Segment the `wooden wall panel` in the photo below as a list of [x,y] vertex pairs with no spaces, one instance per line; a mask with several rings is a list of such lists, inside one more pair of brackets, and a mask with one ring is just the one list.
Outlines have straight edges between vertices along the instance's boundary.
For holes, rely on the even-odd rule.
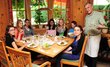
[[74,0],[73,3],[73,18],[72,19],[78,22],[79,25],[84,26],[85,13],[85,10],[84,5],[86,2],[86,0]]
[[93,3],[93,0],[67,0],[67,12],[66,10],[67,14],[67,18],[70,22],[73,21],[73,20],[78,22],[78,24],[84,27],[85,20],[85,16],[86,14],[84,6],[86,2],[90,2]]
[[9,20],[9,24],[13,24],[13,15],[12,4],[12,0],[8,0],[8,12]]
[[74,10],[73,5],[73,0],[67,0],[66,9],[67,9],[66,12],[68,21],[72,21],[73,19],[72,20],[73,16],[73,8]]
[[1,0],[0,3],[0,40],[3,36],[4,38],[5,32],[6,27],[9,22],[9,16],[8,12],[9,14],[8,9],[8,0]]

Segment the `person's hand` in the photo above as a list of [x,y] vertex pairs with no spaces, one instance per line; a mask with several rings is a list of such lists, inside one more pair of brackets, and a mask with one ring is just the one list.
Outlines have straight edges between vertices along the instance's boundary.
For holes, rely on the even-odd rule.
[[72,50],[72,47],[67,48],[64,52],[65,53],[71,52],[69,51]]
[[28,44],[24,44],[23,47],[26,47],[27,45]]
[[24,32],[22,28],[19,32],[19,33],[23,33]]
[[97,27],[97,29],[104,28],[105,28],[105,25],[99,24]]
[[72,54],[72,51],[64,51],[64,53],[68,54]]
[[85,27],[83,27],[83,32],[85,29]]
[[20,42],[20,40],[15,38],[14,37],[15,42]]

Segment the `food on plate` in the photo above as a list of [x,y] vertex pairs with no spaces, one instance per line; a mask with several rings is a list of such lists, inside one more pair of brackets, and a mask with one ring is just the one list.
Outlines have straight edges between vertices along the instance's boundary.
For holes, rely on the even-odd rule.
[[30,41],[30,38],[25,39],[29,41]]
[[31,44],[27,45],[27,47],[32,48],[37,47],[37,45],[33,43],[29,43]]
[[38,39],[38,36],[36,34],[35,38]]
[[44,43],[42,47],[44,48],[42,49],[47,49],[51,46],[47,43]]
[[49,46],[48,42],[47,44],[46,42],[43,46],[46,48],[50,47]]
[[34,46],[36,45],[32,43],[30,46]]
[[63,43],[65,42],[61,42],[61,45],[65,44]]
[[68,43],[64,41],[60,41],[62,42],[58,42],[58,45],[66,45]]

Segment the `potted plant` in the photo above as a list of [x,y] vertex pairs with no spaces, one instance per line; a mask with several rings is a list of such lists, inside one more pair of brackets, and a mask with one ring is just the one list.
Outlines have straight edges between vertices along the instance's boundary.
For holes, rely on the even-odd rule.
[[32,0],[31,4],[32,4],[34,8],[35,6],[36,11],[35,9],[35,16],[34,14],[35,22],[38,26],[39,24],[39,27],[43,26],[40,24],[44,22],[44,21],[41,10],[39,10],[40,6],[45,6],[45,1],[43,0]]
[[39,28],[42,28],[41,22],[42,24],[44,21],[42,14],[40,10],[35,10],[35,23],[39,25]]

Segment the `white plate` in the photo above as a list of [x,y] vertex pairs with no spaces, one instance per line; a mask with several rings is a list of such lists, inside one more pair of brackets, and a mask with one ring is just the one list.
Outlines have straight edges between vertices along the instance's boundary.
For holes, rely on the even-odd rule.
[[51,41],[46,42],[50,45],[53,45],[55,43]]
[[35,44],[35,43],[31,43],[26,46],[29,47],[34,48],[38,46],[38,45]]
[[75,35],[72,33],[68,33],[69,36],[72,37]]
[[73,33],[68,33],[68,35],[73,35]]
[[62,46],[67,45],[67,42],[63,41],[62,41],[57,42],[58,45],[64,45]]

